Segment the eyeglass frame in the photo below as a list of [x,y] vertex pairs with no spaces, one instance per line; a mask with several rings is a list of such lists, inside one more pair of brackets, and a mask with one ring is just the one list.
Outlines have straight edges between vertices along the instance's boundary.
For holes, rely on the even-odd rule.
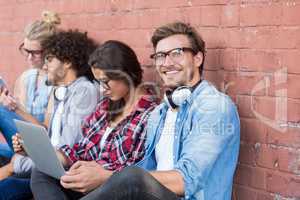
[[28,57],[30,53],[31,55],[31,56],[36,58],[37,57],[41,56],[43,54],[43,50],[29,50],[25,48],[24,47],[24,43],[23,43],[18,47],[20,48],[18,48],[20,52],[23,56]]
[[[174,61],[170,55],[173,51],[178,50],[182,51],[183,53],[187,51],[191,52],[195,55],[197,54],[197,50],[196,52],[193,48],[189,47],[176,47],[178,48],[174,48],[169,50],[165,52],[157,52],[150,55],[150,58],[154,60],[155,64],[155,65],[160,66],[158,65],[163,65],[165,62],[168,55],[169,57],[173,62],[178,63]],[[159,64],[156,64],[156,60],[155,56],[159,54],[163,54],[164,56],[164,60],[161,64],[157,65]]]
[[94,78],[94,81],[101,86],[106,90],[110,90],[111,89],[108,83],[112,80],[108,78],[104,78],[100,79]]

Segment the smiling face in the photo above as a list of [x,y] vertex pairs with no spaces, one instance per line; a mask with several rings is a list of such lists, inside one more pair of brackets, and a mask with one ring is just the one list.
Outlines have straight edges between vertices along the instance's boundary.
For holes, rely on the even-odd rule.
[[92,67],[92,71],[94,76],[98,83],[99,81],[101,85],[101,91],[103,91],[103,95],[109,98],[113,101],[117,101],[123,98],[123,99],[127,99],[129,95],[130,90],[127,84],[122,80],[117,80],[109,79],[106,75],[104,71],[98,68],[94,67]]
[[[179,54],[175,56],[177,56],[176,60],[170,56],[166,56],[165,61],[161,64],[156,66],[157,71],[163,80],[165,85],[168,87],[175,88],[179,86],[192,86],[196,84],[200,79],[199,67],[203,60],[203,56],[201,52],[199,52],[196,54],[190,51],[183,51]],[[180,48],[191,48],[190,42],[187,36],[178,34],[179,35],[173,35],[169,37],[163,39],[158,42],[156,48],[156,53],[163,52],[167,52],[173,49]]]

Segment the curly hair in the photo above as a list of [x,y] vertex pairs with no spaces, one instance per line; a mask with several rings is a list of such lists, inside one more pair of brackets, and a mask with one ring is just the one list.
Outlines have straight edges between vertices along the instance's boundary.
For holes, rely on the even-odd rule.
[[87,36],[87,33],[83,33],[76,30],[70,30],[66,31],[60,31],[50,36],[40,43],[44,51],[44,56],[50,55],[54,56],[59,60],[63,62],[67,62],[71,63],[72,67],[76,72],[78,77],[82,76],[86,76],[89,80],[93,80],[93,75],[90,67],[88,63],[89,57],[92,52],[96,49],[97,43],[93,40]]

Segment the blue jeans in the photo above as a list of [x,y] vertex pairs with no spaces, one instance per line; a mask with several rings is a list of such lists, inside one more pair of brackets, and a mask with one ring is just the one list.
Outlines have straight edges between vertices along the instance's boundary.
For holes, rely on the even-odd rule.
[[32,194],[30,188],[30,179],[26,179],[11,177],[10,177],[0,181],[0,200],[21,200],[30,199],[32,198]]
[[0,144],[0,157],[1,155],[3,156],[10,157],[13,155],[12,146],[12,137],[17,131],[17,129],[13,119],[22,119],[21,117],[14,112],[9,110],[5,107],[1,105],[0,106],[0,130],[6,140],[8,145],[1,143]]

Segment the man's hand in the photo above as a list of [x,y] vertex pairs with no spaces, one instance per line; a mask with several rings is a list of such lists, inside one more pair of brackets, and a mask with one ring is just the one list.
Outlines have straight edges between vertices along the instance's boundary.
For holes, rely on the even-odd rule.
[[13,111],[18,107],[17,102],[14,97],[10,94],[7,88],[3,88],[0,95],[0,103],[4,106],[8,108],[8,109]]
[[25,156],[27,155],[22,145],[23,143],[23,141],[20,134],[18,133],[17,133],[13,136],[12,137],[12,141],[14,152]]
[[63,177],[62,175],[60,182],[63,187],[69,189],[79,192],[83,193],[87,193],[93,190],[101,185],[112,175],[112,171],[105,170],[102,166],[98,164],[94,161],[77,161]]

